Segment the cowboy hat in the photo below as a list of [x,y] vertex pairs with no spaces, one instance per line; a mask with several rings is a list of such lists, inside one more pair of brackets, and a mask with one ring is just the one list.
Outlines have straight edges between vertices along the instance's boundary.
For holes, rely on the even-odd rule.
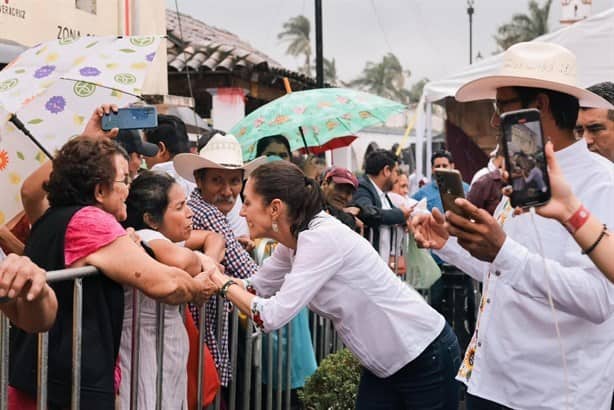
[[198,154],[186,153],[179,154],[174,157],[173,162],[175,169],[180,176],[190,181],[196,182],[194,176],[194,171],[199,169],[208,168],[232,170],[238,169],[244,171],[245,178],[257,167],[266,162],[266,157],[262,156],[244,164],[242,160],[242,154],[241,145],[233,135],[229,134],[224,135],[217,133],[211,138]]
[[576,75],[576,56],[567,49],[559,45],[550,43],[533,41],[519,43],[512,46],[503,53],[503,60],[497,75],[491,75],[470,81],[459,88],[455,96],[456,100],[462,102],[491,99],[495,99],[497,88],[517,86],[547,89],[567,94],[576,97],[581,107],[605,108],[610,109],[614,108],[609,102],[597,95],[578,86]]

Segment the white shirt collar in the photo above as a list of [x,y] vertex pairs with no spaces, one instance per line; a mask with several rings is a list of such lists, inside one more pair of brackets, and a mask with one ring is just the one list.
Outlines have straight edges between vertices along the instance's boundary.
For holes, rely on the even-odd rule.
[[369,179],[375,188],[375,189],[377,193],[380,198],[385,198],[385,194],[379,187],[373,179],[369,176],[368,177]]

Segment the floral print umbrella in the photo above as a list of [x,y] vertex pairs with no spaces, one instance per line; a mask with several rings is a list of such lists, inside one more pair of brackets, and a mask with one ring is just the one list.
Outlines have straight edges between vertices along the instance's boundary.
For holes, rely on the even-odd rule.
[[320,147],[336,138],[351,135],[364,128],[385,122],[391,114],[403,111],[406,107],[399,103],[370,94],[350,89],[334,88],[325,88],[289,93],[255,110],[233,127],[229,132],[237,137],[243,149],[244,160],[254,159],[257,141],[265,137],[277,134],[284,135],[289,141],[291,150],[307,147]]
[[4,223],[22,209],[19,191],[23,179],[48,158],[43,152],[7,119],[14,113],[46,151],[53,153],[74,135],[80,134],[94,109],[104,103],[125,106],[137,101],[150,64],[154,58],[162,40],[162,36],[126,37],[105,37],[84,37],[74,40],[55,40],[40,44],[24,52],[0,72],[0,184],[3,190],[0,200],[0,224]]

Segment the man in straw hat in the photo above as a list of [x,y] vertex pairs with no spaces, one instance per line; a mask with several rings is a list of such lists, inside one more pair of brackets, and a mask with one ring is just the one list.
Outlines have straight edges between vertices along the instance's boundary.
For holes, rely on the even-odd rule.
[[[257,265],[237,240],[231,228],[226,216],[232,209],[242,188],[243,181],[254,168],[267,161],[265,157],[258,158],[248,163],[243,164],[241,147],[234,135],[217,133],[207,143],[198,154],[182,153],[175,156],[173,160],[174,167],[179,175],[189,181],[196,183],[197,188],[192,191],[187,204],[194,211],[193,222],[194,229],[208,230],[223,234],[226,240],[226,253],[222,263],[226,274],[240,278],[246,278],[256,273]],[[231,376],[230,360],[228,352],[228,313],[224,314],[222,326],[222,340],[216,341],[217,304],[215,298],[211,298],[206,305],[207,316],[205,320],[206,328],[205,340],[216,362],[222,385],[227,386]],[[198,320],[198,309],[190,307],[195,319]]]
[[[470,220],[449,212],[445,218],[438,211],[416,216],[412,223],[417,239],[422,245],[436,249],[437,254],[484,284],[483,296],[476,328],[456,378],[468,385],[467,409],[581,409],[604,410],[610,408],[614,362],[614,319],[614,287],[597,269],[560,224],[528,213],[514,216],[509,205],[500,204],[494,217],[464,200],[456,201],[470,216]],[[544,133],[552,142],[556,157],[567,179],[586,207],[610,226],[614,226],[614,170],[610,162],[589,151],[584,140],[575,141],[573,131],[580,106],[609,108],[609,104],[599,96],[576,86],[576,58],[568,49],[552,44],[532,42],[515,44],[506,51],[498,75],[488,76],[467,83],[458,90],[456,97],[459,101],[495,99],[495,109],[491,124],[498,127],[501,113],[526,108],[540,109]],[[582,209],[570,211],[569,230],[576,230],[588,212]]]

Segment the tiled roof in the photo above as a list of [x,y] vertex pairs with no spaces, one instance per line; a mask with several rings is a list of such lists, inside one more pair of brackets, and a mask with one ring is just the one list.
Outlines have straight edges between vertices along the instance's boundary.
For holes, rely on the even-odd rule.
[[311,85],[315,85],[315,80],[295,71],[287,70],[269,56],[254,48],[247,42],[231,32],[211,26],[186,14],[180,13],[181,23],[181,32],[179,29],[178,16],[175,11],[166,9],[168,67],[170,71],[184,71],[188,69],[195,71],[205,71],[228,72],[243,74],[253,72],[269,72]]

